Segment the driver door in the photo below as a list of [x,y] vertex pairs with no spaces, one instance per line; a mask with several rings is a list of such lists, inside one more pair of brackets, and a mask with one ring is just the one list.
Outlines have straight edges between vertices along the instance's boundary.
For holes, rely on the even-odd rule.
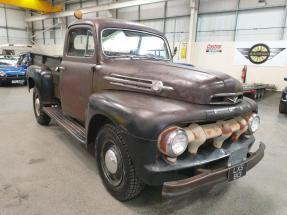
[[65,55],[63,56],[63,60],[60,67],[61,71],[60,77],[61,89],[61,103],[63,112],[82,122],[86,121],[85,120],[85,113],[88,103],[88,99],[92,92],[93,75],[93,71],[95,67],[96,59],[95,47],[94,32],[89,26],[76,26],[76,27],[69,29],[67,40],[65,46]]

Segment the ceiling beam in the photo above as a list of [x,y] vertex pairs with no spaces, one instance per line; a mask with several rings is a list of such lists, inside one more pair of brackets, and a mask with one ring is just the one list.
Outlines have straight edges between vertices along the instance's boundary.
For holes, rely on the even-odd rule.
[[53,5],[47,1],[45,0],[0,0],[0,4],[4,4],[19,7],[25,9],[33,10],[38,11],[44,13],[54,13],[63,11],[63,5]]
[[[165,2],[168,0],[133,0],[131,1],[121,2],[108,4],[102,5],[86,8],[81,9],[82,13],[84,14],[97,12],[101,11],[105,11],[115,9],[117,9],[129,7],[142,5],[156,3],[161,2]],[[73,16],[74,12],[75,11],[64,11],[66,12],[62,12],[53,14],[42,15],[36,16],[32,16],[28,18],[25,19],[26,22],[40,21],[41,20],[52,18],[58,18],[62,17]]]

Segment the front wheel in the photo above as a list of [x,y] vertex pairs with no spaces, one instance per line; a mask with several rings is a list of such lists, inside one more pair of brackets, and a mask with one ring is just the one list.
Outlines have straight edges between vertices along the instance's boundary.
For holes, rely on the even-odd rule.
[[131,159],[127,146],[127,144],[121,134],[119,129],[115,126],[110,124],[105,124],[101,129],[96,139],[95,148],[96,156],[99,170],[105,186],[110,193],[116,198],[121,201],[125,201],[134,198],[140,194],[144,187],[144,185],[136,175],[134,166]]
[[43,110],[43,105],[40,98],[38,89],[36,88],[34,88],[33,93],[33,104],[35,117],[38,123],[42,125],[48,125],[51,119]]

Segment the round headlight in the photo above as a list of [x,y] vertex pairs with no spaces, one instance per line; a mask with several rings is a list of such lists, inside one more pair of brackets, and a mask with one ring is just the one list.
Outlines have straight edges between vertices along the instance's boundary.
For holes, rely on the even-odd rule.
[[182,129],[178,127],[171,127],[162,132],[159,138],[158,143],[158,147],[161,152],[166,155],[170,157],[176,157],[180,155],[186,150],[188,143],[188,139],[185,131]]
[[249,117],[248,125],[248,129],[249,133],[253,134],[254,133],[258,130],[260,123],[260,118],[258,114],[252,114],[250,118]]
[[5,76],[7,74],[5,72],[1,71],[0,72],[0,76]]

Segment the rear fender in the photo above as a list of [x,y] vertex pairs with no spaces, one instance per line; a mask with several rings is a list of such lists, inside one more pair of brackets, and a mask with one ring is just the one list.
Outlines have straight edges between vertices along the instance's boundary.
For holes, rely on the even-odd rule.
[[51,104],[55,103],[54,94],[54,86],[53,81],[52,74],[51,70],[47,69],[49,68],[45,66],[40,67],[35,65],[29,67],[27,71],[28,85],[28,90],[32,89],[33,88],[37,88],[39,92],[39,95],[43,104]]

